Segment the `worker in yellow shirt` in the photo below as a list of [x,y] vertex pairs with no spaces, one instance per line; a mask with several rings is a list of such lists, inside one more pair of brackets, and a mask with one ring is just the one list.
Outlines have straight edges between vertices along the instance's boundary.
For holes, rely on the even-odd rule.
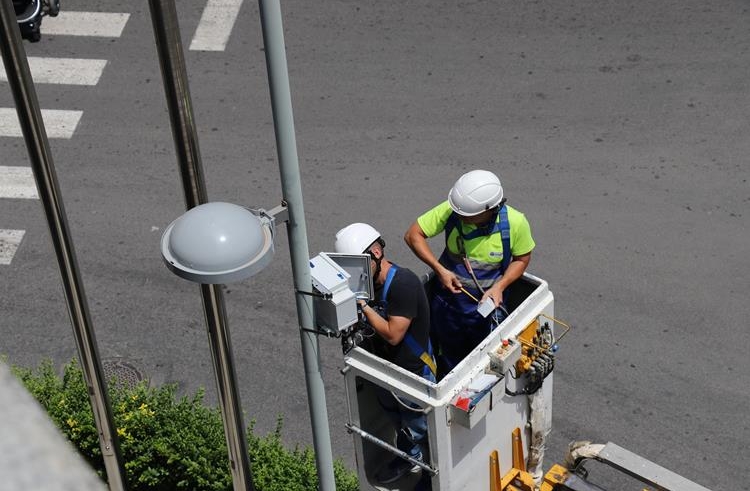
[[[510,284],[523,275],[530,261],[531,253],[535,246],[527,219],[523,214],[505,203],[502,186],[499,179],[494,173],[484,170],[475,170],[462,175],[450,190],[448,199],[422,215],[411,225],[404,237],[407,244],[417,256],[434,271],[436,283],[431,300],[431,332],[436,341],[441,375],[445,374],[456,365],[508,315],[504,305],[504,292]],[[430,248],[427,240],[445,231],[445,248],[438,259]],[[486,317],[477,312],[478,304],[489,298],[496,309]]]

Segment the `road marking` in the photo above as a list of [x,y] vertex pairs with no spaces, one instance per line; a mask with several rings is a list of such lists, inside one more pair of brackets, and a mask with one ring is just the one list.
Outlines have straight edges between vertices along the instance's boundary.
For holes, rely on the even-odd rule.
[[37,189],[35,183],[31,167],[18,167],[0,166],[0,198],[25,199],[38,199]]
[[[78,110],[60,110],[42,109],[41,112],[46,131],[48,138],[52,138],[71,139],[83,112]],[[5,137],[23,137],[16,110],[13,108],[0,108],[0,136]]]
[[12,230],[0,229],[0,265],[10,265],[12,260],[25,233],[25,230]]
[[[28,57],[28,61],[33,80],[37,83],[72,85],[97,85],[108,60],[92,59],[36,57]],[[5,70],[0,70],[0,81],[7,82],[7,75]]]
[[235,22],[242,4],[243,0],[208,0],[190,45],[189,50],[198,51],[224,51]]
[[[35,83],[50,84],[93,86],[98,84],[108,60],[69,58],[28,57],[30,71]],[[63,11],[58,17],[46,19],[42,30],[45,35],[62,35],[119,38],[131,14],[125,13],[111,13]],[[39,199],[31,168],[0,166],[0,198],[19,199]],[[63,110],[41,109],[41,115],[48,138],[71,139],[84,112],[76,110]],[[25,230],[12,230],[0,229],[0,265],[10,265],[18,249],[25,234]],[[23,137],[16,110],[12,108],[0,108],[0,137]],[[0,67],[0,82],[7,82],[7,73]]]
[[58,16],[53,18],[47,17],[44,22],[42,28],[43,35],[66,35],[79,36],[120,37],[130,15],[129,13],[83,12],[61,10]]

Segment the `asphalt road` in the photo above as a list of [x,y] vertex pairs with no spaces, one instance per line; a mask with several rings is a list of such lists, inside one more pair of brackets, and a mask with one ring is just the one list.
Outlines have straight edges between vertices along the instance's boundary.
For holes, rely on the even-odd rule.
[[[389,257],[422,273],[423,268],[400,239],[416,216],[446,197],[452,182],[467,169],[488,168],[501,176],[510,204],[527,213],[537,244],[529,271],[547,280],[556,298],[555,313],[575,327],[562,343],[556,370],[553,433],[547,461],[561,460],[569,440],[612,441],[716,491],[747,490],[750,390],[750,303],[750,183],[748,101],[750,94],[750,16],[747,2],[655,1],[398,1],[287,1],[282,4],[311,255],[331,248],[335,231],[353,221],[369,221],[385,235]],[[28,55],[108,59],[101,81],[94,87],[40,85],[37,90],[42,107],[84,111],[72,139],[52,141],[52,149],[102,357],[131,363],[155,383],[176,382],[187,393],[204,386],[212,403],[215,389],[198,288],[172,275],[162,264],[157,245],[164,227],[184,209],[147,2],[65,0],[63,9],[131,13],[121,37],[109,39],[43,35],[42,43],[25,45]],[[246,0],[224,52],[185,52],[210,199],[268,208],[280,203],[281,195],[257,4]],[[273,429],[278,413],[285,417],[285,440],[306,445],[311,441],[286,235],[280,232],[274,264],[252,280],[226,287],[227,307],[244,408],[260,434]],[[37,200],[1,199],[0,228],[27,230],[11,264],[0,267],[0,350],[15,364],[32,365],[47,357],[63,364],[76,354],[43,209]],[[354,466],[341,375],[342,359],[337,341],[320,340],[334,454]],[[0,138],[0,165],[29,166],[24,144],[19,138]],[[178,2],[186,49],[205,2]],[[0,104],[12,108],[10,90],[0,89]]]

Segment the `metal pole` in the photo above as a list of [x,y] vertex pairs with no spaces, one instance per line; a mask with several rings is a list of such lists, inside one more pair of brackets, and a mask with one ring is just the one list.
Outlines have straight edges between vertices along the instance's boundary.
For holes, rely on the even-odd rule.
[[348,431],[358,434],[363,439],[403,459],[427,472],[432,476],[437,475],[438,471],[422,461],[410,456],[409,454],[401,450],[396,447],[350,423],[344,424]]
[[[189,88],[174,0],[149,0],[154,31],[183,188],[187,210],[207,202],[207,196]],[[211,352],[217,383],[219,399],[229,454],[234,491],[254,490],[250,466],[246,436],[232,353],[230,336],[222,292],[219,285],[201,284],[201,291]]]
[[80,275],[51,153],[36,94],[11,0],[0,0],[0,48],[14,99],[22,132],[24,136],[40,198],[44,209],[61,273],[66,300],[84,377],[87,384],[105,466],[109,487],[113,491],[126,490],[124,469],[102,367],[82,281]]
[[262,28],[270,90],[283,197],[288,204],[289,218],[287,226],[294,281],[298,317],[315,453],[321,491],[335,491],[333,463],[324,386],[321,371],[318,335],[310,331],[314,328],[311,298],[298,292],[309,290],[311,283],[308,246],[292,108],[280,4],[279,0],[259,0]]

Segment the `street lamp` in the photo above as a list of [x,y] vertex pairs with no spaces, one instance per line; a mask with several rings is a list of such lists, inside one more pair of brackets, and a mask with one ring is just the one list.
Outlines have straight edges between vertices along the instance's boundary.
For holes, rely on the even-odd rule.
[[262,210],[255,212],[234,204],[221,202],[213,202],[197,206],[189,210],[170,224],[163,234],[161,241],[161,253],[167,267],[176,275],[193,282],[207,284],[229,283],[246,279],[261,271],[270,263],[274,253],[273,239],[274,231],[274,218]]
[[[258,273],[271,263],[274,252],[273,241],[276,223],[290,223],[290,211],[285,203],[269,211],[248,209],[238,205],[222,202],[210,202],[195,206],[173,221],[165,230],[161,239],[161,253],[166,266],[179,277],[198,283],[203,287],[244,280]],[[298,288],[300,284],[311,284],[309,269],[305,261],[304,275],[301,267],[293,268],[300,324],[308,390],[308,399],[312,416],[314,443],[321,491],[333,491],[335,487],[327,426],[319,423],[320,416],[327,417],[325,409],[325,397],[320,378],[316,337],[312,337],[312,329],[303,329],[311,320],[311,306],[305,303],[305,291]],[[240,405],[229,334],[224,322],[217,322],[215,328],[223,332],[212,341],[214,362],[222,397],[222,411],[227,423],[225,428],[230,445],[239,458],[239,471],[247,465],[247,455],[243,451],[246,443],[241,432]],[[293,259],[307,253],[306,244],[302,243],[297,234],[290,231],[290,243]],[[249,466],[244,476],[244,485],[252,489]],[[282,181],[289,182],[288,172],[282,171]]]
[[[196,283],[200,283],[202,287],[244,280],[260,272],[271,262],[274,252],[273,239],[277,215],[282,222],[288,216],[286,206],[280,206],[269,212],[262,210],[251,210],[234,204],[222,202],[210,202],[193,207],[172,222],[165,230],[161,239],[161,253],[166,266],[177,276]],[[212,354],[220,395],[222,411],[227,439],[234,471],[233,484],[235,489],[254,490],[253,486],[245,437],[230,338],[222,303],[221,314],[209,330],[211,340]]]

